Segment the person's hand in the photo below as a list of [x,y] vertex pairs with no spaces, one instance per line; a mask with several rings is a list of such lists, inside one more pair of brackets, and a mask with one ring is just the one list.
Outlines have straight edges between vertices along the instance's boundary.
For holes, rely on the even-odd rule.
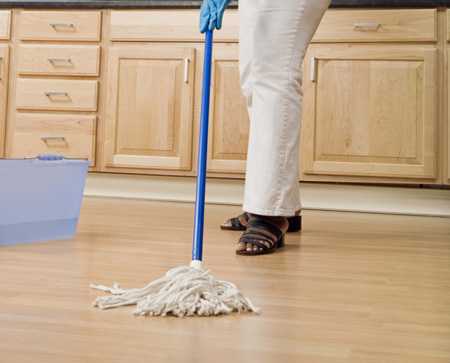
[[203,0],[200,12],[200,32],[204,33],[208,30],[220,29],[222,25],[222,21],[224,12],[230,0]]

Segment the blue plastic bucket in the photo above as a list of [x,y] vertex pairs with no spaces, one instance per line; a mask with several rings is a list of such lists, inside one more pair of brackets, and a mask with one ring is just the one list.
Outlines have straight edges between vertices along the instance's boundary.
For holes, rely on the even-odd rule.
[[89,160],[66,159],[59,157],[49,157],[45,156],[34,159],[0,159],[0,245],[60,239],[67,239],[73,237],[76,231],[82,200],[86,177],[89,165]]

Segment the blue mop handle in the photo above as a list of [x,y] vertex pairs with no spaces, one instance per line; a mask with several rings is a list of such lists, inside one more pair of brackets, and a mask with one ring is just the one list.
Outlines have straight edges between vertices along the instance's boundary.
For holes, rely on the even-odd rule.
[[210,94],[211,80],[212,51],[213,49],[213,31],[209,30],[206,32],[204,54],[203,78],[202,87],[202,98],[200,122],[198,152],[198,169],[196,195],[195,215],[194,220],[194,230],[192,256],[192,261],[202,261],[203,255],[203,239],[204,221],[205,199],[206,174],[207,162],[208,135],[209,121]]

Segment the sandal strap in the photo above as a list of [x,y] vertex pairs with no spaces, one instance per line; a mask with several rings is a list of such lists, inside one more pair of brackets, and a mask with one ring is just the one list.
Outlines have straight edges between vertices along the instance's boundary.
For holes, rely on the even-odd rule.
[[270,244],[271,242],[279,240],[280,237],[277,236],[266,230],[258,229],[251,229],[253,228],[245,230],[247,231],[246,236],[251,235],[258,239],[262,239],[270,241]]
[[245,219],[247,222],[249,219],[248,213],[245,212],[240,215],[229,220],[233,228],[245,228],[246,226],[241,223],[241,219]]
[[259,218],[252,218],[249,222],[247,228],[247,230],[251,230],[259,232],[262,231],[268,232],[272,235],[278,240],[283,234],[283,232],[278,226],[267,221]]
[[235,228],[242,228],[244,227],[241,222],[239,218],[238,217],[234,217],[229,220],[232,227]]
[[246,230],[240,238],[240,242],[254,245],[264,250],[269,250],[274,248],[278,242],[283,236],[283,231],[277,226],[261,218],[254,217],[250,219]]

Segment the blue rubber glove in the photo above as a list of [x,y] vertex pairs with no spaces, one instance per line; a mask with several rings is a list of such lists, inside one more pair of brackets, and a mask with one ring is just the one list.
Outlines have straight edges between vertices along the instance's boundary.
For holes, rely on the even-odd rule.
[[220,29],[222,26],[222,21],[224,12],[230,1],[231,0],[203,0],[203,2],[200,11],[200,32],[204,33],[208,30]]

